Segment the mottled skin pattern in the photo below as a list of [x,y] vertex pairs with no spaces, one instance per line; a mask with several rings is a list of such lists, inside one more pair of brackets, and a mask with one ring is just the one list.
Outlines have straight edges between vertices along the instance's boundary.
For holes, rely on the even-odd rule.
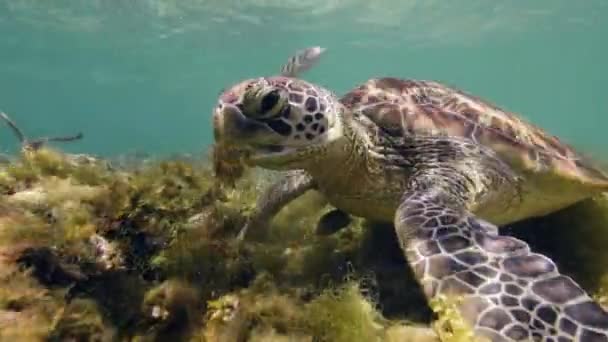
[[429,300],[440,294],[463,295],[460,311],[478,335],[489,337],[494,341],[608,341],[608,314],[571,279],[559,273],[554,263],[546,257],[532,252],[527,244],[515,238],[498,235],[497,225],[557,210],[608,189],[608,178],[579,158],[575,152],[540,130],[478,99],[437,83],[412,81],[389,78],[371,80],[339,99],[329,91],[301,80],[278,76],[243,81],[223,93],[214,112],[215,137],[219,143],[237,146],[247,153],[249,164],[271,169],[294,171],[261,196],[249,226],[268,219],[291,200],[310,189],[318,190],[337,208],[354,215],[380,221],[393,221],[402,250]]

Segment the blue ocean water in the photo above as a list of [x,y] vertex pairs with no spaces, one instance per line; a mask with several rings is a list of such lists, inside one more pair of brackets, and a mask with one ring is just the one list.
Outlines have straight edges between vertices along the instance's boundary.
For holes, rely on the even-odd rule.
[[[71,152],[113,155],[136,151],[157,154],[205,152],[212,140],[211,110],[221,89],[243,78],[275,74],[294,50],[318,44],[328,49],[322,61],[304,77],[342,93],[371,77],[390,76],[438,80],[464,89],[523,116],[589,153],[606,155],[608,118],[606,95],[608,48],[608,2],[604,0],[550,0],[497,2],[476,0],[441,1],[433,0],[94,0],[84,1],[0,0],[0,110],[7,112],[29,136],[72,134],[82,130],[84,140],[61,146]],[[0,151],[14,152],[18,144],[7,128],[0,128]]]

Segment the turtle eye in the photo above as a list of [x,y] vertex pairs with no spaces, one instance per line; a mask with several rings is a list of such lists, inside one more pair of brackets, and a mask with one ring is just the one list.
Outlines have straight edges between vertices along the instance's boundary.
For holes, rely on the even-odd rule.
[[283,106],[288,105],[287,98],[281,89],[258,84],[243,94],[241,102],[244,108],[243,114],[257,120],[264,119],[269,119],[279,115]]
[[264,96],[261,101],[261,112],[265,114],[273,110],[273,109],[279,102],[281,96],[278,90],[274,90],[264,95]]

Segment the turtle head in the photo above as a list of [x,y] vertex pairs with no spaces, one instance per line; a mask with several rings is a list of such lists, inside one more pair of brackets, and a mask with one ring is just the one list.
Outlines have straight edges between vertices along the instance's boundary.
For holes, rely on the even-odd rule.
[[342,113],[345,108],[331,92],[302,80],[287,77],[277,76],[276,77],[249,79],[232,86],[221,94],[213,115],[214,136],[217,143],[236,147],[246,154],[245,161],[248,165],[280,170],[302,168],[324,156],[329,148],[343,137]]

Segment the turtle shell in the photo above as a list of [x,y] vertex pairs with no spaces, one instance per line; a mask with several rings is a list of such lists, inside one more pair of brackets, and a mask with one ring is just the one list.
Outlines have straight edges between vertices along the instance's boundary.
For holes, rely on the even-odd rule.
[[357,87],[343,96],[340,101],[355,113],[360,113],[368,117],[384,131],[396,137],[407,135],[442,135],[466,137],[480,144],[490,147],[504,160],[523,173],[546,173],[593,186],[608,188],[608,176],[588,159],[557,138],[513,113],[507,112],[488,102],[459,90],[437,82],[401,79],[387,77],[371,79]]

